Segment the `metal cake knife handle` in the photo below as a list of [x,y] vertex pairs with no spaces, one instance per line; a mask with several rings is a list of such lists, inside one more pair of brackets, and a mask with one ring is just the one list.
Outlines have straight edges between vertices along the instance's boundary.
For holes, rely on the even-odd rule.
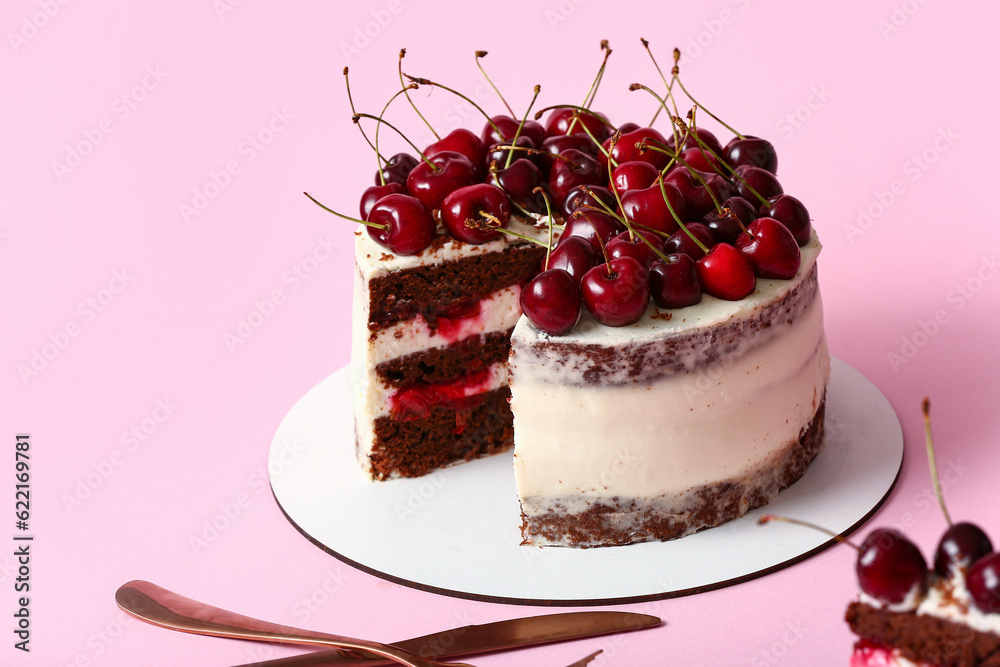
[[[123,610],[143,620],[165,628],[198,634],[251,640],[329,646],[367,653],[408,667],[439,667],[441,663],[415,655],[407,650],[370,641],[317,632],[311,632],[267,622],[204,604],[169,591],[149,582],[136,580],[123,585],[116,593],[116,601]],[[450,667],[473,667],[454,662]]]

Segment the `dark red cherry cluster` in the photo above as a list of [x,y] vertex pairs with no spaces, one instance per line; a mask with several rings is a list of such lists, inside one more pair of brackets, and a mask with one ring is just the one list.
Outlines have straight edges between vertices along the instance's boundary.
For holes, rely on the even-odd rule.
[[[1000,552],[994,552],[992,543],[983,530],[974,524],[965,522],[952,523],[943,499],[937,474],[930,428],[929,401],[925,398],[923,405],[928,454],[934,486],[944,515],[949,525],[939,542],[935,553],[933,576],[919,548],[895,529],[877,528],[871,532],[857,550],[856,571],[861,591],[887,605],[898,605],[904,602],[919,603],[935,579],[962,579],[975,607],[984,613],[1000,613]],[[770,515],[761,518],[762,523],[774,519],[791,521]]]

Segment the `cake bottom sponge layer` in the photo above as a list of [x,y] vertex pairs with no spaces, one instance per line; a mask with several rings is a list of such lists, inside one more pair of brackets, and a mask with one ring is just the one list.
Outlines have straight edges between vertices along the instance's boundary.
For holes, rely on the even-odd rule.
[[490,455],[513,447],[513,419],[508,404],[510,393],[506,386],[474,396],[475,400],[463,409],[458,410],[443,406],[434,407],[424,418],[399,421],[387,416],[377,418],[374,425],[375,443],[370,454],[371,474],[376,479],[382,480],[397,476],[418,477],[446,465]]
[[773,500],[779,492],[799,479],[819,452],[823,441],[825,404],[824,398],[810,423],[796,440],[775,452],[743,476],[696,487],[680,494],[654,497],[625,497],[621,495],[601,498],[589,496],[522,498],[522,543],[544,546],[568,546],[580,548],[623,545],[638,542],[672,540],[736,518]]

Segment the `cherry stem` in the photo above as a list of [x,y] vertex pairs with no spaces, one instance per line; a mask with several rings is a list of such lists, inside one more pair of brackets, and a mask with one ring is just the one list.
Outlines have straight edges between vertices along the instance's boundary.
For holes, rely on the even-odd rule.
[[601,208],[599,208],[589,205],[584,205],[577,208],[584,208],[582,209],[592,210],[603,213],[606,213],[627,226],[628,223],[622,215],[612,209],[597,196],[590,187],[584,188],[584,192],[597,201]]
[[[382,173],[382,164],[388,162],[378,151],[376,147],[368,137],[363,128],[358,124],[359,130],[367,143],[376,153],[378,169],[377,172],[382,185],[385,185],[385,179]],[[352,113],[352,117],[356,115],[356,111],[351,92],[349,80],[349,68],[345,65],[343,72],[348,98]]]
[[839,543],[843,543],[860,552],[860,548],[842,536],[818,525],[809,522],[776,515],[768,514],[761,516],[758,520],[758,524],[763,525],[771,521],[778,521],[809,528],[823,533],[829,536]]
[[[608,59],[612,51],[609,46],[608,40],[601,40],[601,48],[605,53],[602,63],[581,106],[588,110],[592,104],[603,77]],[[574,115],[567,129],[566,135],[571,134],[580,116],[580,112]]]
[[[377,125],[375,133],[375,149],[377,154],[380,153],[378,152],[381,122],[388,108],[391,104],[405,89],[396,92],[387,102],[382,109],[378,117],[380,123]],[[385,179],[379,167],[379,176],[381,184],[385,186]],[[356,111],[352,120],[360,127],[356,119],[359,115]]]
[[[534,88],[534,95],[524,115],[521,120],[515,133],[514,137],[511,141],[511,145],[515,145],[521,133],[523,127],[526,122],[528,115],[536,100],[540,92],[540,85],[536,84]],[[507,158],[505,165],[505,168],[509,167],[512,160],[513,152],[509,152]]]
[[[666,111],[668,116],[672,116],[665,100],[649,87],[639,83],[634,83],[629,86],[629,91],[642,90],[647,92],[651,95],[658,101],[659,105],[655,115],[649,124],[650,128],[658,116],[660,110]],[[678,128],[671,123],[671,129],[675,142],[675,146],[681,146],[683,140],[679,135]],[[642,40],[648,49],[648,42]],[[668,86],[668,94],[671,93]],[[671,94],[671,100],[673,99]]]
[[685,94],[695,105],[700,107],[714,119],[736,135],[736,136],[743,140],[746,137],[727,124],[696,100],[685,87],[679,76],[679,68],[678,64],[680,59],[680,49],[674,48],[674,65],[672,69],[672,76],[677,82]]
[[406,54],[406,49],[402,48],[399,54],[398,65],[399,81],[406,97],[411,106],[416,113],[425,124],[438,141],[442,138],[440,136],[435,130],[426,118],[424,117],[408,94],[408,89],[403,80],[402,61]]
[[387,229],[390,227],[385,224],[370,222],[348,216],[340,213],[326,206],[314,198],[307,192],[302,193],[313,202],[326,211],[344,219],[368,226],[380,229]]
[[502,133],[489,115],[475,102],[467,96],[445,85],[420,77],[415,77],[404,73],[405,77],[417,84],[437,87],[445,90],[461,98],[470,104],[486,118],[488,123],[499,137],[504,138]]
[[610,258],[607,252],[605,243],[600,234],[595,231],[595,235],[598,241],[602,254],[604,258],[607,270],[607,278],[614,278],[616,274],[610,265]]
[[[624,207],[618,190],[614,183],[612,162],[609,155],[609,159],[607,165],[609,180],[611,186],[611,190],[614,195],[620,210],[624,212]],[[609,154],[614,148],[621,137],[621,132],[617,130],[612,136],[608,148]],[[631,227],[627,226],[630,241],[634,240],[634,233]]]
[[673,208],[670,202],[665,189],[665,183],[661,175],[657,180],[663,199],[669,210],[672,216],[679,226],[692,241],[707,255],[709,250],[687,227],[681,220]]
[[[440,171],[440,167],[432,163],[422,151],[414,144],[397,128],[389,122],[380,117],[365,113],[356,113],[352,119],[356,124],[360,118],[367,118],[377,121],[380,125],[384,124],[399,134],[420,156],[423,161],[427,163],[432,170],[436,173]],[[376,131],[376,147],[378,144],[378,131]],[[396,93],[392,99],[395,99],[402,91]]]
[[[665,86],[666,90],[666,95],[674,106],[675,114],[677,114],[677,106],[676,101],[672,95],[673,81],[668,82],[661,68],[653,55],[649,46],[649,42],[643,38],[639,39],[646,50]],[[661,104],[657,109],[649,124],[650,128],[658,117],[661,110],[666,110],[669,117],[670,114],[669,108],[668,110],[665,104]],[[677,131],[672,126],[672,130],[675,137],[675,144],[677,140]]]
[[[493,147],[497,150],[514,151],[521,151],[525,152],[529,155],[547,155],[553,158],[567,162],[575,168],[579,169],[582,165],[566,156],[551,152],[525,146],[521,146],[502,144],[498,144]],[[508,162],[504,167],[506,168],[510,166]]]
[[490,86],[498,96],[505,106],[512,118],[516,117],[512,109],[484,69],[480,61],[480,59],[488,55],[487,51],[480,50],[475,52],[475,59],[478,67]]
[[507,235],[512,236],[531,243],[544,247],[546,247],[546,244],[539,240],[512,230],[501,227],[493,230]]
[[[540,119],[542,115],[548,111],[563,108],[575,109],[582,113],[590,111],[587,107],[569,104],[558,104],[546,107],[536,112],[533,119],[537,120]],[[600,122],[613,130],[617,129],[611,122],[596,114],[591,114]]]
[[544,266],[544,270],[548,271],[550,256],[553,245],[553,235],[554,219],[551,208],[551,204],[549,196],[541,186],[536,186],[532,191],[533,194],[541,194],[545,203],[548,220],[549,233],[545,261]]
[[948,526],[951,527],[953,524],[945,504],[938,474],[932,436],[930,414],[930,405],[929,398],[923,398],[922,407],[925,429],[925,435],[927,451],[931,475],[937,497]]

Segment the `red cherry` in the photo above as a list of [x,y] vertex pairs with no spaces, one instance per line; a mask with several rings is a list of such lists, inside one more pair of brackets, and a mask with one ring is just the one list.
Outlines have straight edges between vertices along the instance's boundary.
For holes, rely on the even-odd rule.
[[973,524],[965,522],[960,522],[949,527],[942,537],[937,548],[935,556],[935,570],[940,577],[948,577],[954,569],[966,571],[975,563],[993,551],[993,546],[988,536],[978,527]]
[[581,311],[580,289],[576,278],[560,268],[551,268],[540,273],[523,288],[520,294],[520,308],[531,323],[538,329],[552,335],[562,335],[568,333],[575,325],[579,318]]
[[[499,237],[501,233],[496,231],[498,222],[500,227],[506,227],[510,217],[510,203],[505,193],[495,185],[481,183],[460,188],[450,193],[443,201],[441,207],[441,220],[445,227],[455,238],[468,243],[479,244],[487,242]],[[469,227],[466,221],[474,221],[488,228]]]
[[759,167],[775,175],[777,170],[777,156],[774,147],[769,141],[748,135],[743,139],[736,137],[727,144],[721,155],[734,168],[744,165]]
[[756,275],[763,278],[789,279],[795,276],[799,269],[801,258],[799,247],[790,231],[779,221],[767,217],[754,220],[747,229],[750,235],[741,234],[737,240],[736,245],[749,259],[754,268]]
[[560,155],[569,149],[578,150],[596,158],[599,151],[596,144],[586,135],[567,135],[551,136],[544,141],[541,148],[544,153],[536,156],[537,163],[544,173],[548,173],[557,159],[552,155]]
[[668,254],[665,262],[659,259],[652,264],[649,269],[651,295],[655,304],[661,308],[672,309],[681,308],[699,303],[702,297],[702,291],[697,274],[697,266],[695,262],[688,254]]
[[[608,209],[617,210],[617,201],[609,189],[602,186],[592,185],[582,185],[571,188],[563,205],[563,212],[567,218],[577,209],[586,206],[590,206],[602,210],[606,209],[598,201],[603,202]],[[588,192],[592,192],[596,196],[591,196]]]
[[636,322],[646,311],[650,297],[649,283],[647,270],[637,261],[629,257],[622,257],[594,266],[584,275],[581,284],[581,291],[585,307],[597,321],[608,326],[622,326]]
[[367,220],[368,215],[375,203],[383,197],[389,194],[394,194],[405,193],[405,188],[402,184],[393,182],[388,182],[384,185],[378,185],[369,187],[364,191],[360,201],[360,214],[362,220]]
[[993,553],[979,559],[972,567],[967,576],[966,583],[970,594],[976,607],[982,612],[995,614],[1000,612],[1000,553]]
[[[664,244],[664,252],[668,254],[685,254],[694,259],[702,258],[706,253],[692,240],[690,235],[682,229],[677,229],[667,240]],[[686,229],[697,238],[706,247],[711,248],[718,243],[716,236],[706,225],[695,222],[685,224]]]
[[915,588],[922,594],[926,592],[928,571],[925,560],[916,546],[895,530],[880,528],[872,531],[861,545],[856,565],[856,570],[860,587],[865,593],[884,603],[900,605]]
[[390,194],[381,198],[373,207],[368,216],[368,222],[384,226],[384,228],[370,226],[366,227],[368,235],[381,245],[400,255],[417,255],[431,244],[436,234],[436,223],[430,211],[420,200],[406,194]]
[[559,242],[551,252],[548,263],[549,269],[562,269],[572,275],[577,282],[581,281],[584,274],[598,262],[599,252],[586,238],[579,236],[569,236],[563,235]]
[[[606,249],[608,256],[612,259],[623,257],[631,257],[647,268],[659,257],[650,245],[662,253],[664,248],[662,238],[653,232],[645,231],[638,231],[631,233],[626,231],[619,234],[607,242]],[[646,242],[641,239],[645,238]]]
[[636,145],[644,141],[651,145],[663,148],[667,141],[660,132],[652,128],[640,128],[631,132],[623,133],[611,151],[611,158],[618,164],[631,161],[640,161],[649,162],[661,171],[670,161],[670,157],[663,153],[652,149],[641,151]]
[[625,229],[623,225],[609,215],[588,209],[577,209],[566,222],[561,238],[563,240],[572,236],[577,236],[583,238],[593,245],[596,250],[600,253],[602,245]]
[[727,181],[717,174],[704,172],[697,172],[706,185],[704,185],[686,168],[673,169],[665,178],[665,181],[677,187],[687,203],[689,216],[696,218],[700,217],[715,207],[710,190],[717,201],[721,202],[732,195],[731,189]]
[[651,163],[639,161],[630,161],[618,165],[612,172],[612,183],[619,195],[627,191],[647,188],[657,180],[660,172]]
[[534,192],[535,188],[541,186],[544,182],[541,172],[535,164],[524,158],[520,158],[513,161],[510,166],[489,175],[488,182],[500,186],[511,200],[517,203],[530,212],[537,213],[544,213],[546,209],[543,198]]
[[389,158],[387,162],[380,171],[382,179],[377,172],[375,179],[375,185],[381,185],[384,179],[385,183],[396,183],[405,184],[410,171],[421,161],[411,155],[406,153],[397,153]]
[[785,225],[793,235],[800,246],[805,245],[810,239],[812,227],[808,211],[798,199],[785,193],[769,198],[769,205],[760,207],[760,215],[777,219]]
[[457,189],[473,183],[475,179],[475,169],[472,163],[462,154],[450,151],[444,151],[428,159],[439,170],[435,171],[426,162],[422,162],[412,169],[406,180],[407,191],[422,202],[431,210],[438,209],[446,196]]
[[[692,149],[698,149],[700,145],[694,134],[698,137],[705,146],[705,151],[707,154],[709,149],[717,155],[721,157],[723,153],[723,148],[720,142],[712,132],[706,129],[700,128],[694,128],[692,133],[683,134],[684,138],[680,151],[686,151]],[[670,150],[676,152],[676,137],[672,132],[667,139],[667,144]]]
[[[486,123],[481,134],[481,139],[484,146],[508,143],[513,140],[514,135],[527,137],[532,141],[534,146],[541,146],[546,137],[545,130],[541,124],[532,120],[526,120],[518,135],[518,128],[521,122],[506,115],[497,115],[490,119],[493,124]],[[501,135],[492,126],[496,125]]]
[[554,110],[549,116],[546,125],[546,133],[548,137],[567,135],[571,136],[580,134],[588,140],[592,142],[586,133],[586,129],[600,142],[612,133],[606,122],[607,120],[603,114],[590,112],[580,112],[578,117],[574,120],[575,109],[562,108]]
[[641,126],[633,122],[627,122],[617,127],[617,131],[618,131],[623,135],[632,132],[636,130],[641,129]]
[[736,168],[736,174],[740,177],[735,182],[736,193],[753,203],[761,204],[760,196],[767,199],[783,194],[783,188],[773,174],[761,168],[752,166],[741,166]]
[[[687,213],[687,205],[679,190],[670,183],[664,183],[662,191],[659,182],[645,189],[637,190],[629,190],[622,195],[623,215],[632,223],[669,234],[673,233],[678,227],[676,220],[670,209],[682,220]],[[666,201],[662,192],[666,192]],[[670,202],[670,207],[666,202]]]
[[752,266],[746,256],[732,245],[721,243],[716,245],[703,257],[697,260],[698,276],[704,292],[721,299],[736,301],[744,298],[754,291],[756,281]]
[[555,205],[561,208],[565,202],[570,190],[579,185],[596,185],[604,182],[606,175],[591,156],[578,150],[568,149],[562,154],[566,159],[558,159],[551,169],[549,177],[549,188]]
[[708,152],[696,147],[683,150],[680,155],[681,160],[689,166],[697,170],[702,172],[723,174],[728,173],[722,165],[720,159],[713,156]]
[[484,163],[486,150],[482,142],[473,132],[463,128],[457,128],[443,138],[429,145],[423,152],[428,158],[445,151],[456,152],[465,156],[477,168]]
[[[757,217],[757,210],[749,201],[738,196],[734,196],[722,201],[722,207],[730,209],[734,217],[720,217],[718,211],[714,208],[705,215],[703,219],[707,227],[712,230],[720,242],[734,244],[741,233]],[[740,222],[743,226],[741,229]]]

